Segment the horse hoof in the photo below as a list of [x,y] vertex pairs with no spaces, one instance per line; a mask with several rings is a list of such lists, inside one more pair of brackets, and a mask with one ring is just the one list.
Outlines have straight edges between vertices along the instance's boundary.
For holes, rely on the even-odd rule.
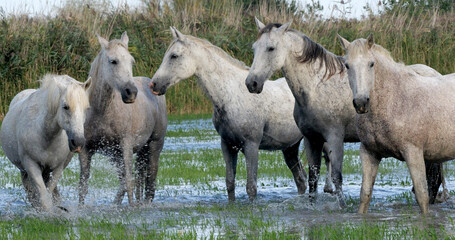
[[334,192],[332,188],[330,187],[324,187],[324,192],[326,193],[333,194]]

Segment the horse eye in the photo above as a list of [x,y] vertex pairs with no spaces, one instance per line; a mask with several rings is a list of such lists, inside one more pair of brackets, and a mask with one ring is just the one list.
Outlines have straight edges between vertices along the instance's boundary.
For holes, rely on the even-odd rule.
[[349,69],[349,65],[347,64],[345,64],[346,69]]
[[274,47],[270,47],[266,49],[268,50],[266,51],[271,52],[275,50],[275,48]]
[[116,65],[118,63],[117,60],[109,60],[110,63]]
[[371,62],[369,65],[370,69],[371,68],[374,66],[374,62]]
[[68,110],[69,110],[69,106],[65,104],[63,107],[63,109]]
[[178,56],[179,55],[173,54],[172,54],[170,58],[172,59],[176,59]]

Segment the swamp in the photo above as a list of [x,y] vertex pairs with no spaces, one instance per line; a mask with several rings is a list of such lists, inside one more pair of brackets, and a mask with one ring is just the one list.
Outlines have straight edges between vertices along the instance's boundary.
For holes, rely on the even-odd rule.
[[[454,162],[446,162],[444,170],[448,190],[451,197],[446,202],[430,205],[430,214],[425,217],[421,215],[413,194],[411,180],[405,163],[392,159],[385,159],[381,162],[369,214],[357,215],[361,178],[361,164],[358,154],[358,144],[346,144],[343,166],[344,181],[343,185],[347,208],[341,209],[335,197],[322,192],[326,167],[322,165],[316,202],[310,204],[307,193],[299,196],[291,174],[286,165],[280,151],[259,151],[258,196],[255,202],[250,203],[245,189],[246,181],[246,169],[243,154],[239,154],[236,187],[237,202],[228,203],[225,181],[225,164],[222,157],[219,138],[208,115],[170,117],[164,150],[161,155],[155,199],[150,206],[128,206],[126,196],[121,207],[112,203],[119,185],[115,167],[103,156],[95,155],[92,164],[92,174],[85,206],[78,206],[79,161],[76,154],[65,171],[59,185],[62,198],[62,204],[69,212],[49,213],[38,212],[28,203],[21,183],[19,171],[6,158],[2,152],[0,156],[0,217],[0,239],[123,239],[127,238],[138,239],[314,239],[412,239],[450,239],[455,237],[455,207]],[[300,154],[303,163],[306,163],[303,148]]]

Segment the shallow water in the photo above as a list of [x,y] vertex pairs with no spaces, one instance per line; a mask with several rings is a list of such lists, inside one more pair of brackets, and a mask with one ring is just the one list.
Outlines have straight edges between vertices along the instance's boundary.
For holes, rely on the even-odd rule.
[[[236,203],[241,208],[252,208],[252,215],[260,212],[263,219],[272,219],[278,224],[271,226],[301,232],[304,237],[305,228],[330,223],[372,221],[399,221],[404,218],[419,219],[419,209],[411,193],[411,205],[401,196],[410,192],[411,188],[409,174],[403,164],[391,173],[378,176],[374,188],[373,199],[370,206],[370,214],[362,215],[355,214],[358,206],[361,178],[359,173],[343,175],[343,190],[349,207],[341,209],[335,197],[322,192],[325,176],[321,176],[319,183],[319,192],[316,202],[310,203],[307,193],[299,197],[293,179],[282,177],[264,177],[258,179],[258,198],[253,204],[249,202],[245,189],[246,179],[236,179]],[[77,179],[71,183],[59,186],[63,201],[61,205],[68,209],[70,213],[61,213],[68,218],[111,216],[125,222],[125,211],[131,212],[132,216],[128,214],[128,224],[149,224],[151,228],[159,228],[161,219],[174,218],[178,219],[195,218],[195,223],[191,221],[191,231],[195,231],[198,237],[223,235],[223,230],[216,223],[221,217],[224,222],[224,227],[231,226],[235,229],[238,220],[243,213],[231,213],[224,210],[211,212],[194,210],[201,206],[207,208],[213,207],[228,208],[224,176],[214,180],[195,184],[159,185],[152,206],[129,208],[125,197],[121,207],[112,204],[117,189],[115,184],[99,187],[91,185],[86,200],[86,206],[78,207]],[[26,202],[24,188],[17,182],[18,170],[4,157],[0,157],[0,164],[3,173],[0,177],[0,216],[14,218],[19,216],[39,214]],[[193,137],[167,137],[163,151],[170,152],[184,150],[192,150],[196,153],[203,149],[220,149],[219,136],[209,136],[201,139]],[[430,206],[433,216],[444,226],[453,227],[448,219],[455,217],[455,201],[453,197],[446,202]],[[214,130],[210,119],[172,122],[167,131],[185,131],[190,129],[207,130]],[[115,168],[98,154],[94,162],[93,168],[103,168],[115,174]],[[67,169],[73,172],[79,172],[78,158],[74,157]],[[455,190],[454,176],[450,173],[446,178],[448,190]],[[173,228],[160,229],[164,231],[186,231],[187,227],[178,224]],[[346,149],[356,150],[360,144],[345,144]],[[355,156],[351,161],[360,167],[360,160]],[[453,172],[455,166],[451,164],[445,169],[449,172]],[[219,162],[224,164],[223,159],[214,159]],[[62,178],[72,179],[68,174]]]

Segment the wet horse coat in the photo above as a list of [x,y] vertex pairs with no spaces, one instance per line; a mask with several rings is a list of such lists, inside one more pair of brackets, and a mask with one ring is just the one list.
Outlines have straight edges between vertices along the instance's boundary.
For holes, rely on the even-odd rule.
[[214,111],[213,118],[214,125],[221,138],[221,146],[226,164],[226,182],[229,201],[235,200],[235,180],[238,152],[242,151],[245,155],[247,168],[247,189],[248,197],[252,200],[256,197],[257,191],[258,149],[271,150],[282,150],[287,165],[293,174],[299,193],[304,193],[306,188],[306,177],[298,157],[299,146],[302,136],[294,121],[292,114],[294,103],[294,99],[284,80],[268,81],[265,85],[264,95],[251,95],[243,84],[243,79],[248,75],[248,67],[243,63],[231,57],[221,49],[204,40],[182,34],[175,29],[171,28],[174,38],[163,59],[162,63],[152,79],[151,87],[154,94],[164,94],[167,88],[181,80],[186,79],[194,75],[198,77],[198,82],[212,102]]
[[[359,142],[355,127],[355,110],[352,104],[352,94],[342,58],[333,54],[303,34],[293,29],[289,29],[290,23],[284,25],[273,23],[266,26],[256,18],[256,23],[260,32],[258,39],[254,44],[254,60],[245,83],[251,93],[261,93],[264,80],[268,78],[277,70],[281,69],[296,100],[295,103],[294,116],[300,130],[305,137],[305,148],[309,165],[309,188],[311,197],[317,192],[317,187],[321,158],[324,141],[332,167],[332,179],[336,187],[335,191],[341,204],[344,205],[342,190],[342,167],[344,142]],[[407,67],[424,75],[440,75],[437,71],[424,65],[412,65]],[[440,168],[436,168],[437,173]]]
[[9,106],[9,110],[4,119],[0,134],[3,150],[8,158],[21,172],[22,182],[26,191],[27,197],[33,206],[48,211],[53,207],[53,200],[57,204],[61,198],[57,189],[57,183],[64,169],[68,164],[73,156],[73,152],[79,150],[84,144],[84,123],[86,110],[89,106],[88,97],[84,88],[90,83],[83,84],[66,75],[46,75],[41,81],[41,87],[37,89],[27,89],[16,95]]
[[137,174],[136,183],[136,199],[141,202],[143,196],[143,192],[145,188],[145,202],[152,202],[155,192],[155,182],[158,170],[159,156],[164,143],[164,138],[167,126],[167,118],[165,97],[152,95],[148,89],[149,77],[132,77],[132,64],[134,60],[128,51],[128,37],[125,32],[120,40],[113,40],[109,42],[103,38],[99,37],[102,49],[93,62],[89,74],[92,80],[92,86],[88,89],[91,108],[87,113],[87,119],[85,123],[86,133],[86,143],[79,156],[81,167],[81,172],[79,192],[79,202],[83,205],[88,189],[88,179],[90,175],[91,157],[97,152],[110,157],[111,161],[117,166],[119,178],[121,185],[114,202],[120,204],[127,191],[129,204],[133,203],[133,189],[132,162],[133,154],[137,152],[136,169]]
[[351,43],[340,37],[340,41],[346,52],[346,61],[350,83],[357,112],[356,119],[356,124],[361,142],[360,153],[363,174],[361,191],[359,213],[366,213],[372,196],[372,190],[380,161],[384,157],[392,157],[405,161],[409,169],[415,190],[416,198],[422,213],[428,213],[429,198],[425,172],[425,161],[431,163],[438,163],[455,158],[455,148],[453,144],[455,140],[455,120],[453,116],[455,112],[455,75],[424,77],[407,68],[403,64],[395,62],[388,51],[374,43],[372,34],[368,39],[358,39]]

